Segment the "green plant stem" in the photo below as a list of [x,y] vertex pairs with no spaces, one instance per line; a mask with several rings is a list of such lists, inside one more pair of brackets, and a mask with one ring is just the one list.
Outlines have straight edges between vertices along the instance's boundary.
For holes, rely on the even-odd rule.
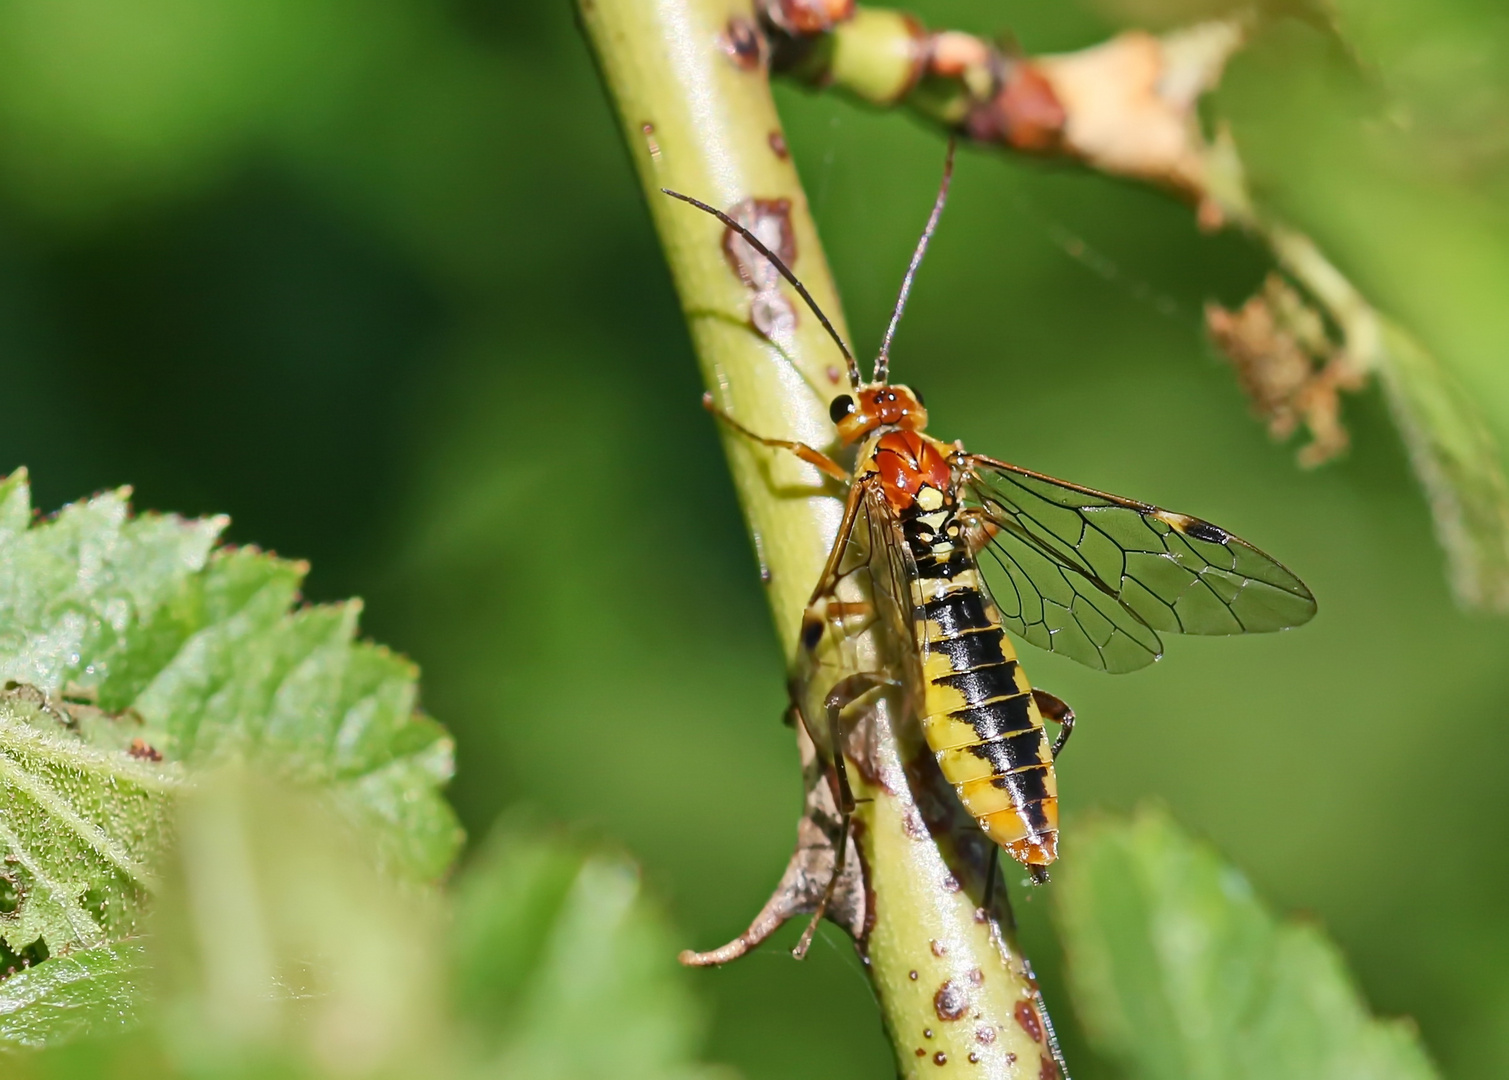
[[[727,210],[753,197],[789,221],[796,272],[843,333],[842,315],[795,168],[787,155],[762,58],[739,46],[762,44],[745,0],[579,0],[581,16],[623,129],[680,297],[706,384],[723,407],[753,431],[830,448],[835,440],[826,405],[847,384],[836,348],[785,286],[746,284],[725,252],[725,229],[717,221],[659,193],[670,187]],[[914,718],[878,711],[873,758],[851,768],[860,802],[855,829],[865,877],[864,918],[849,926],[880,1002],[902,1076],[941,1078],[955,1072],[997,1080],[1058,1075],[1035,981],[1007,926],[981,909],[983,845],[920,746]],[[832,543],[841,511],[837,488],[789,454],[767,450],[725,429],[725,449],[763,567],[776,630],[788,658],[794,655],[802,613]],[[795,324],[760,332],[754,307],[761,303],[797,313]],[[742,946],[716,958],[732,958],[794,912],[782,908]],[[826,785],[822,770],[808,771]]]

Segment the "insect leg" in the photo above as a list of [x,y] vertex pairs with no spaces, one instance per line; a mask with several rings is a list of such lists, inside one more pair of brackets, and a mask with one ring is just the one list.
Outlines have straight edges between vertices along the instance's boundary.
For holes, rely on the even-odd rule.
[[[1017,925],[1010,894],[1000,870],[1000,847],[993,844],[988,866],[984,893],[981,910],[988,915],[995,915],[994,902],[998,889],[1001,909],[1000,922],[1008,932],[1015,932]],[[1046,875],[1039,880],[1034,873],[1034,879],[1040,883],[1047,880]]]
[[838,579],[838,571],[858,519],[859,511],[864,501],[867,485],[864,480],[851,483],[842,518],[822,573],[809,601],[809,608],[827,593],[833,590]]
[[964,528],[964,540],[971,554],[977,556],[988,547],[995,537],[1001,530],[999,526],[972,508],[965,508],[957,515]]
[[1033,696],[1036,704],[1045,717],[1060,726],[1060,733],[1050,750],[1055,760],[1068,741],[1074,727],[1075,715],[1071,707],[1054,695],[1034,687]]
[[746,437],[765,446],[788,450],[804,461],[815,466],[829,476],[846,484],[850,479],[850,473],[821,451],[800,442],[763,437],[749,430],[716,405],[710,392],[703,395],[703,406],[725,423]]
[[[873,689],[892,681],[877,673],[859,673],[840,680],[826,697],[824,704],[827,720],[829,746],[837,789],[836,803],[840,819],[833,869],[818,905],[792,954],[797,959],[805,958],[818,926],[825,914],[838,882],[843,874],[850,835],[850,822],[856,803],[848,777],[844,751],[843,710]],[[793,705],[805,727],[806,719],[799,706]],[[814,744],[821,745],[814,736]]]
[[991,911],[998,877],[1000,847],[992,843],[986,874],[985,885],[982,907],[987,913]]

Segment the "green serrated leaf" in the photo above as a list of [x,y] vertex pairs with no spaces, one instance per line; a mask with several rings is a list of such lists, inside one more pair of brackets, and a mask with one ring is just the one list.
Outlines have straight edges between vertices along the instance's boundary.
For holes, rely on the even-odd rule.
[[91,947],[135,933],[142,905],[156,882],[155,862],[168,837],[169,796],[183,784],[180,766],[134,758],[127,751],[91,746],[65,723],[69,719],[29,686],[0,691],[0,849],[5,863],[0,873],[15,899],[0,916],[0,937],[17,953],[41,938],[50,954],[74,947]]
[[0,679],[29,683],[54,696],[70,685],[92,691],[108,684],[115,665],[142,627],[155,625],[177,598],[188,578],[203,567],[225,518],[194,521],[151,515],[130,519],[124,491],[110,493],[64,508],[53,521],[10,534],[0,547]]
[[6,686],[0,701],[0,941],[11,956],[31,961],[98,946],[132,934],[155,886],[157,862],[170,830],[171,797],[197,775],[229,762],[248,762],[267,774],[320,789],[343,816],[370,828],[387,868],[410,878],[430,881],[445,871],[459,847],[461,830],[439,790],[453,773],[452,743],[440,726],[416,711],[416,668],[388,651],[356,639],[359,602],[296,608],[306,566],[249,549],[215,549],[226,520],[131,514],[122,490],[67,507],[49,521],[34,523],[24,471],[0,481],[0,683]]
[[141,940],[129,940],[76,951],[16,974],[0,982],[0,1046],[34,1048],[62,1042],[79,1035],[125,1030],[136,1021],[141,1004],[141,984],[146,976],[145,948]]
[[1097,821],[1080,829],[1074,859],[1065,862],[1057,892],[1058,912],[1076,1004],[1096,1050],[1135,1077],[1162,1080],[1225,1078],[1232,1080],[1436,1080],[1436,1073],[1409,1023],[1371,1018],[1334,946],[1314,926],[1276,921],[1257,899],[1244,878],[1207,847],[1188,838],[1161,812],[1145,810],[1129,822]]

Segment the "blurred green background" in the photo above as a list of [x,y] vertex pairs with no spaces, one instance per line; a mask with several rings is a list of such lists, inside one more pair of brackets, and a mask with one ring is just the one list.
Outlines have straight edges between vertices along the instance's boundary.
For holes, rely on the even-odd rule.
[[[785,863],[800,797],[793,742],[782,724],[782,665],[668,279],[594,72],[565,0],[20,0],[0,6],[0,467],[31,466],[41,507],[128,482],[142,507],[232,514],[232,538],[313,560],[310,598],[366,597],[366,631],[421,661],[427,707],[458,735],[457,807],[475,836],[504,809],[522,805],[632,851],[689,945],[711,947],[743,928]],[[1157,669],[1113,679],[1032,654],[1034,679],[1074,703],[1082,729],[1061,766],[1073,858],[1072,814],[1155,798],[1235,860],[1280,910],[1308,913],[1337,937],[1377,1010],[1414,1015],[1449,1076],[1509,1075],[1508,622],[1453,608],[1425,508],[1377,392],[1347,402],[1353,453],[1313,474],[1268,440],[1200,329],[1205,299],[1237,305],[1267,273],[1265,255],[1236,236],[1201,237],[1187,210],[1146,189],[1063,169],[969,153],[897,346],[896,375],[925,390],[937,433],[1028,466],[1209,517],[1276,553],[1313,586],[1322,614],[1302,631],[1261,639],[1176,641]],[[1463,0],[1343,0],[1322,20],[1282,22],[1239,58],[1211,108],[1232,123],[1261,197],[1311,233],[1378,304],[1407,323],[1465,382],[1502,438],[1509,433],[1509,200],[1509,25],[1497,6]],[[942,143],[911,122],[782,85],[777,94],[861,351],[872,351],[937,178]],[[801,966],[775,945],[726,970],[686,974],[711,1016],[708,1053],[755,1080],[889,1076],[889,1053],[852,949],[831,931]],[[1030,52],[1082,47],[1127,24],[1165,25],[1204,6],[1126,1],[1054,5],[918,0],[929,25],[1014,32]],[[1103,1077],[1076,1035],[1047,918],[1051,885],[1018,905],[1076,1076]]]

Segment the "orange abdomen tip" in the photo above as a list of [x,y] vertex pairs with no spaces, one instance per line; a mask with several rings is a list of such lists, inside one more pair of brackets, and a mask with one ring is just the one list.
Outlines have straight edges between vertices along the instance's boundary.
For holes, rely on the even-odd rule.
[[1057,830],[1036,837],[1012,842],[1006,846],[1007,852],[1018,862],[1027,866],[1048,866],[1057,859]]
[[982,829],[1017,861],[1028,866],[1047,866],[1056,860],[1058,828],[1057,797],[1050,797],[1035,804],[1040,813],[1040,824],[1035,828],[1024,819],[1023,808],[1013,808],[995,812],[977,819]]

